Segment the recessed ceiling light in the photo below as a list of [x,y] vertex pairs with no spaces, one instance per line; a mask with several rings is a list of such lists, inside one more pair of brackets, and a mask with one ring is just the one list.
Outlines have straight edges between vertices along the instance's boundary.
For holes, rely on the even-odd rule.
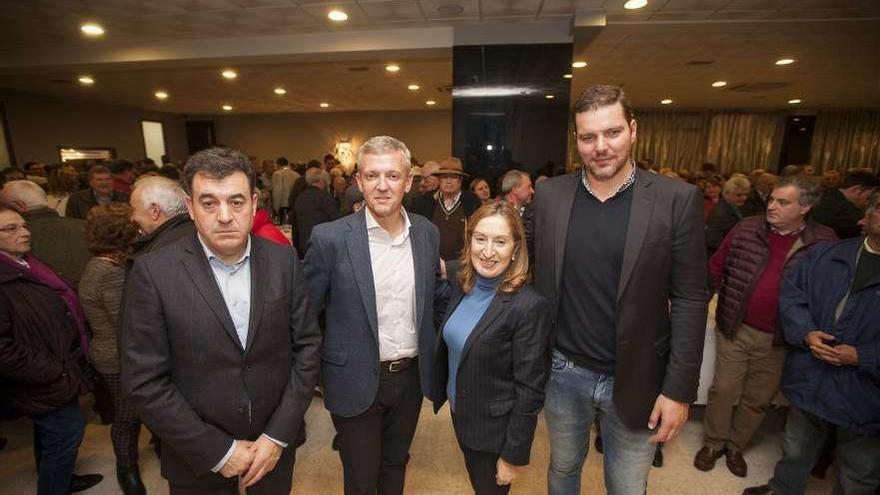
[[433,106],[436,105],[436,101],[432,100],[428,100],[424,103],[429,106]]
[[712,83],[712,87],[716,88],[720,88],[726,86],[728,82],[724,81],[717,81]]
[[789,65],[795,63],[795,60],[791,58],[780,58],[782,59],[778,59],[775,63],[775,65]]
[[630,10],[638,9],[642,8],[646,6],[648,2],[647,0],[629,0],[624,3],[624,8]]
[[548,99],[554,99],[555,97],[556,96],[552,94],[549,94],[545,95],[545,98]]
[[793,118],[792,120],[795,122],[800,122],[801,119],[797,117]]
[[787,101],[789,102],[787,103],[792,104],[798,104],[802,103],[802,100],[800,99],[791,99]]
[[408,86],[408,90],[413,91],[418,91],[420,88],[420,86],[416,84],[411,84]]
[[164,91],[159,90],[154,93],[155,97],[160,100],[164,100],[168,98],[168,93]]
[[326,108],[330,107],[330,104],[327,102],[321,102],[319,106],[322,108]]
[[283,95],[287,93],[287,92],[284,88],[280,87],[278,87],[274,89],[274,93],[278,95]]
[[399,66],[394,64],[390,64],[385,67],[385,70],[389,72],[396,72],[400,71],[400,67]]
[[349,19],[349,15],[345,12],[341,10],[335,9],[328,12],[327,16],[331,21],[338,22],[343,22]]
[[573,75],[571,74],[565,74],[564,73],[563,78],[568,79],[572,79],[573,77]]
[[80,28],[83,33],[88,36],[93,37],[97,37],[102,36],[105,32],[104,28],[100,25],[96,23],[83,23]]
[[227,70],[223,70],[222,75],[225,78],[231,80],[237,78],[237,72],[231,69],[225,69]]
[[494,147],[492,144],[487,144],[486,146],[486,150],[489,151],[493,151]]
[[664,105],[668,105],[673,103],[673,100],[668,98],[660,101],[660,103]]
[[583,68],[587,66],[587,62],[583,61],[576,61],[572,63],[572,67],[575,68]]
[[83,76],[79,76],[78,80],[81,84],[86,85],[90,85],[94,84],[95,81],[93,77],[86,75],[81,75]]
[[232,111],[233,109],[233,107],[232,106],[228,104],[223,104],[221,108],[225,111]]

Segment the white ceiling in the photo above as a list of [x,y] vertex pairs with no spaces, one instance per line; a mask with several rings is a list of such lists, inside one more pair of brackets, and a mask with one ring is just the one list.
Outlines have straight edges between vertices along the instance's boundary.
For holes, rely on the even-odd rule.
[[[648,7],[633,12],[622,9],[623,0],[389,0],[333,1],[255,0],[22,0],[0,2],[0,88],[28,91],[185,113],[217,113],[220,104],[229,102],[239,112],[316,111],[318,101],[331,101],[333,110],[423,109],[426,98],[438,101],[437,109],[450,109],[451,47],[460,41],[498,43],[529,39],[535,41],[574,41],[575,55],[591,62],[588,68],[574,71],[573,91],[599,81],[626,85],[637,106],[651,106],[667,96],[676,101],[673,107],[743,107],[784,108],[789,98],[800,97],[806,106],[880,106],[880,0],[649,0]],[[589,32],[565,27],[573,18],[604,13],[606,24]],[[108,31],[102,39],[84,39],[78,28],[84,21],[99,21]],[[352,18],[343,26],[333,25],[325,17],[330,7],[344,8]],[[98,83],[88,88],[53,80],[72,81],[83,71],[94,75]],[[755,93],[732,89],[737,85],[765,83],[783,87]],[[219,70],[233,64],[241,75],[232,83],[219,78]],[[772,60],[790,53],[799,63],[777,68]],[[383,64],[394,61],[403,67],[399,74],[385,74]],[[151,94],[161,88],[172,95],[165,103],[155,100]],[[728,80],[728,87],[719,91],[708,86],[716,79]],[[413,81],[424,88],[416,95],[405,89]],[[281,98],[271,92],[279,84],[289,92]],[[686,65],[693,60],[712,61],[710,65]],[[350,67],[367,67],[367,71],[351,72]]]

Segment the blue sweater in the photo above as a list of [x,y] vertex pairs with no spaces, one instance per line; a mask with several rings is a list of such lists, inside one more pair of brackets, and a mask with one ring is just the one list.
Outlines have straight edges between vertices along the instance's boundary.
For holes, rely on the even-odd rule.
[[447,395],[451,409],[455,411],[456,381],[458,368],[463,349],[470,335],[495,297],[497,279],[486,279],[478,275],[476,282],[471,292],[464,296],[461,301],[447,321],[443,329],[443,337],[448,349],[448,368]]

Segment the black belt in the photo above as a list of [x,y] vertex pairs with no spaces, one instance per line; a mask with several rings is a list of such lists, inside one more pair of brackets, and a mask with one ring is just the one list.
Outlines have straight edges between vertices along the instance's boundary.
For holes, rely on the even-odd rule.
[[409,368],[418,362],[418,356],[414,357],[408,357],[390,361],[384,361],[380,362],[380,366],[381,370],[393,373],[402,372]]

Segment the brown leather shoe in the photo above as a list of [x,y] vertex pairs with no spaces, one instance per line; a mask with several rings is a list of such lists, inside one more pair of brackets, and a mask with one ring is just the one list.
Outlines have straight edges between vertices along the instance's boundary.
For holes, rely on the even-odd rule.
[[751,487],[744,490],[742,495],[780,495],[768,485],[763,485],[761,486]]
[[723,455],[724,451],[722,450],[715,450],[705,445],[696,455],[694,461],[694,465],[698,470],[705,471],[709,471],[713,469],[717,460]]
[[731,473],[738,477],[743,478],[747,476],[747,464],[742,455],[742,453],[734,449],[728,448],[725,450],[726,464]]

